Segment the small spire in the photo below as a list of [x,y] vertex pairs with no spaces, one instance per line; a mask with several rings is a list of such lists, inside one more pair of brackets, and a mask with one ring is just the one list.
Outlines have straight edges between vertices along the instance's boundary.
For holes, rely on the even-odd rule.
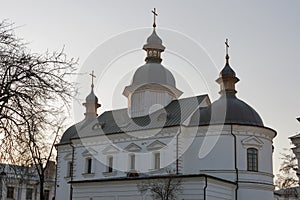
[[95,74],[94,76],[94,71],[93,69],[91,74],[88,74],[91,76],[92,80],[91,88],[93,91],[94,85],[94,78],[96,78]]
[[153,28],[156,28],[156,16],[158,16],[157,12],[156,14],[156,9],[155,7],[153,11],[152,9],[152,12],[154,16],[153,24]]
[[94,71],[93,69],[92,73],[88,74],[90,75],[92,79],[91,90],[90,94],[86,97],[86,102],[82,104],[86,107],[85,117],[89,119],[93,119],[97,117],[97,109],[102,105],[98,103],[98,99],[96,95],[94,93],[94,78],[96,78],[95,74],[94,76]]
[[229,56],[228,52],[229,48],[228,40],[227,38],[225,42],[226,48],[226,53],[225,60],[226,58],[226,63],[229,63]]

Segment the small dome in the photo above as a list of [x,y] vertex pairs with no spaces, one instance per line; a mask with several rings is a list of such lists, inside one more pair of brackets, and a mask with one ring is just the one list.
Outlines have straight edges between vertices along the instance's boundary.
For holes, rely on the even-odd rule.
[[214,102],[207,108],[200,110],[200,122],[198,116],[194,116],[191,121],[192,124],[206,125],[213,124],[236,124],[245,125],[264,126],[261,118],[257,112],[253,108],[243,101],[237,98],[235,94],[225,94],[227,95],[222,95],[219,99]]
[[86,97],[86,103],[98,103],[98,97],[95,95],[93,89],[90,94]]
[[161,39],[156,33],[155,28],[152,33],[147,39],[147,45],[146,43],[143,47],[144,50],[149,49],[157,49],[163,51],[164,51],[165,47],[162,45],[162,41]]
[[230,66],[229,63],[226,63],[226,64],[222,70],[221,71],[219,75],[219,76],[224,78],[225,77],[236,77],[236,73],[234,71]]
[[154,63],[148,62],[142,66],[137,69],[133,77],[131,86],[132,85],[141,85],[151,83],[155,83],[163,85],[171,86],[175,88],[176,87],[175,80],[175,79],[171,72],[162,65],[159,63]]

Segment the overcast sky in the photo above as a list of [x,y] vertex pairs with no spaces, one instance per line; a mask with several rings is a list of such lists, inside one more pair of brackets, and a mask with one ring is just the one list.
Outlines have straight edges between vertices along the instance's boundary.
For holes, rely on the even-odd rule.
[[[265,126],[275,129],[279,133],[274,141],[275,150],[274,161],[275,171],[280,166],[278,157],[283,148],[290,148],[288,137],[297,133],[300,128],[300,124],[294,119],[300,115],[300,93],[298,88],[300,69],[300,25],[300,1],[296,0],[277,1],[273,0],[260,1],[262,0],[242,1],[237,0],[183,1],[168,0],[161,1],[155,0],[147,1],[137,0],[101,1],[97,0],[65,1],[58,0],[44,1],[33,0],[21,1],[10,0],[1,2],[0,12],[2,19],[8,19],[18,26],[16,33],[27,41],[32,51],[42,53],[48,50],[58,50],[65,46],[65,50],[69,57],[79,57],[80,72],[88,73],[94,68],[97,78],[96,92],[102,105],[100,112],[113,108],[125,107],[127,103],[126,98],[121,95],[125,86],[129,84],[134,71],[138,67],[143,64],[144,54],[141,48],[150,34],[153,17],[150,10],[156,7],[159,15],[157,19],[157,31],[163,40],[166,50],[163,56],[163,64],[173,72],[177,81],[178,88],[184,91],[184,96],[196,95],[208,93],[212,102],[218,98],[218,86],[215,80],[218,76],[218,72],[223,68],[225,52],[224,43],[225,39],[229,37],[230,49],[230,63],[240,80],[237,85],[238,97],[253,106],[263,119]],[[86,73],[80,80],[80,92],[79,99],[85,98],[90,89],[90,79]],[[72,118],[77,121],[83,118],[83,114],[78,117],[75,111]],[[107,48],[109,52],[99,56]],[[108,70],[100,74],[104,68]],[[110,63],[107,57],[111,58]]]

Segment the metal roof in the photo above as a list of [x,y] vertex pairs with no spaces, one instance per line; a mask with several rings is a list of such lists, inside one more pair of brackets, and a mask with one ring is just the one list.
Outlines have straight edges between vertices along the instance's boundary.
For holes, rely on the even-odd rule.
[[[94,134],[111,134],[136,131],[149,129],[162,128],[176,126],[183,124],[192,114],[196,110],[205,102],[206,106],[211,103],[207,95],[201,95],[199,96],[185,98],[173,101],[164,108],[154,112],[149,115],[140,117],[132,118],[129,117],[127,108],[123,109],[107,111],[100,115],[97,119],[97,123],[99,124],[101,131],[94,131]],[[60,144],[69,143],[72,138],[76,138],[80,135],[82,138],[85,134],[85,127],[90,127],[92,128],[95,124],[95,120],[84,120],[68,128],[63,135]],[[81,133],[82,129],[84,132]]]
[[190,125],[202,125],[225,124],[233,124],[248,125],[259,126],[264,127],[263,122],[261,118],[257,112],[253,108],[243,101],[237,98],[235,94],[225,94],[221,96],[221,97],[206,108],[202,108],[195,112],[191,120]]
[[[163,128],[182,125],[193,126],[197,126],[221,124],[235,124],[257,126],[264,127],[263,122],[258,113],[253,108],[243,101],[239,99],[233,94],[228,94],[220,96],[220,98],[211,104],[208,95],[203,95],[175,100],[173,101],[164,108],[154,112],[149,115],[135,118],[130,118],[127,108],[116,110],[107,111],[102,114],[95,120],[85,120],[68,128],[62,137],[60,144],[64,144],[69,143],[71,139],[80,137],[101,135],[102,134],[113,134],[151,129]],[[98,124],[100,129],[97,131],[93,131],[93,127]],[[206,107],[200,106],[206,100]],[[86,127],[90,130],[88,134]],[[189,123],[183,123],[187,122],[190,117]]]

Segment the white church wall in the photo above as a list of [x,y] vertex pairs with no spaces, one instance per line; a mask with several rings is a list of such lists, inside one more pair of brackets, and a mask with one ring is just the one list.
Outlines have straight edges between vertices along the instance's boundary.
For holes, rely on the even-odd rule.
[[57,157],[57,171],[56,190],[56,196],[59,197],[68,197],[68,196],[70,192],[70,186],[67,182],[71,180],[71,177],[68,177],[68,162],[72,161],[72,150],[70,145],[64,145],[62,146],[58,146],[57,149],[58,152]]
[[[233,177],[232,170],[234,170],[234,151],[233,138],[225,132],[223,132],[220,134],[216,132],[209,133],[203,132],[200,129],[196,136],[183,156],[183,174],[189,174],[210,173],[214,174],[214,171],[218,172],[218,176],[232,181]],[[196,131],[193,129],[187,129],[187,131]],[[191,137],[194,137],[193,134],[190,134]]]
[[[154,175],[167,173],[165,169],[159,170],[154,170],[153,153],[159,151],[161,156],[161,166],[162,168],[167,166],[174,170],[176,169],[176,150],[184,154],[179,160],[179,172],[185,175],[192,174],[207,174],[216,177],[234,182],[236,179],[236,173],[234,163],[234,139],[226,125],[220,135],[212,129],[210,133],[204,135],[205,128],[199,127],[198,133],[195,135],[195,129],[174,127],[165,130],[155,135],[155,139],[149,136],[159,132],[159,130],[147,130],[123,134],[124,133],[109,136],[105,139],[106,136],[99,136],[73,140],[75,148],[74,155],[74,175],[73,180],[77,181],[99,179],[124,178],[130,170],[129,163],[130,154],[134,153],[136,161],[135,170],[139,173],[145,173],[149,175]],[[266,135],[258,134],[264,130],[257,129],[249,131],[247,127],[238,126],[233,132],[237,137],[237,157],[239,172],[239,181],[244,182],[260,182],[266,185],[272,186],[273,176],[271,171],[272,167],[272,150],[271,133],[267,131]],[[60,176],[67,173],[67,161],[73,149],[67,144],[65,148],[59,147],[60,152],[58,158],[59,165],[58,172],[58,184],[63,188],[57,188],[57,196],[63,195],[66,196],[66,192],[69,193],[69,184],[70,178]],[[263,165],[258,172],[251,172],[247,171],[247,146],[251,145],[259,148],[259,166]],[[78,185],[78,189],[74,195],[74,199],[84,199],[88,198],[99,199],[113,199],[117,196],[109,196],[101,197],[96,195],[92,197],[83,196],[89,192],[77,192],[85,188]],[[215,140],[215,144],[204,158],[199,157],[199,151],[202,145],[207,144]],[[85,174],[86,166],[85,159],[90,156],[93,159],[92,174]],[[107,173],[106,160],[107,156],[113,156],[113,173]],[[131,195],[136,195],[136,186],[127,186],[135,191],[131,194],[116,193],[119,199],[131,198]],[[193,199],[199,199],[200,194],[195,191],[190,191],[183,197]],[[208,194],[207,199],[221,199],[218,195],[225,194],[219,188],[220,194],[216,192],[211,194],[210,198]],[[267,192],[263,192],[259,195],[269,196],[274,191],[271,189]],[[247,189],[240,187],[239,192],[242,196]],[[179,132],[178,141],[178,147],[176,141],[176,136]],[[193,192],[196,192],[195,198],[193,196]],[[137,140],[136,136],[142,137]],[[184,152],[185,147],[189,148]],[[232,195],[229,191],[228,196]]]
[[162,89],[160,90],[156,90],[146,89],[148,90],[136,91],[130,96],[129,103],[130,106],[129,109],[130,116],[134,117],[147,115],[155,111],[164,107],[170,103],[171,101],[175,99],[174,95]]
[[271,185],[263,185],[247,183],[243,184],[240,183],[239,185],[238,194],[238,199],[247,200],[261,199],[268,200],[273,200],[274,198],[274,187]]
[[[143,180],[120,180],[99,182],[89,183],[78,183],[74,184],[74,199],[79,200],[93,199],[91,200],[133,200],[131,199],[140,200],[151,200],[151,192],[147,191],[145,194],[141,194],[137,189],[138,184],[143,181],[147,181],[148,179]],[[200,200],[204,199],[204,195],[206,195],[206,200],[218,200],[216,199],[232,200],[232,194],[233,196],[235,185],[221,181],[203,177],[189,177],[181,179],[181,183],[182,189],[180,193],[178,193],[178,199],[193,200]],[[150,181],[156,181],[155,179]]]

